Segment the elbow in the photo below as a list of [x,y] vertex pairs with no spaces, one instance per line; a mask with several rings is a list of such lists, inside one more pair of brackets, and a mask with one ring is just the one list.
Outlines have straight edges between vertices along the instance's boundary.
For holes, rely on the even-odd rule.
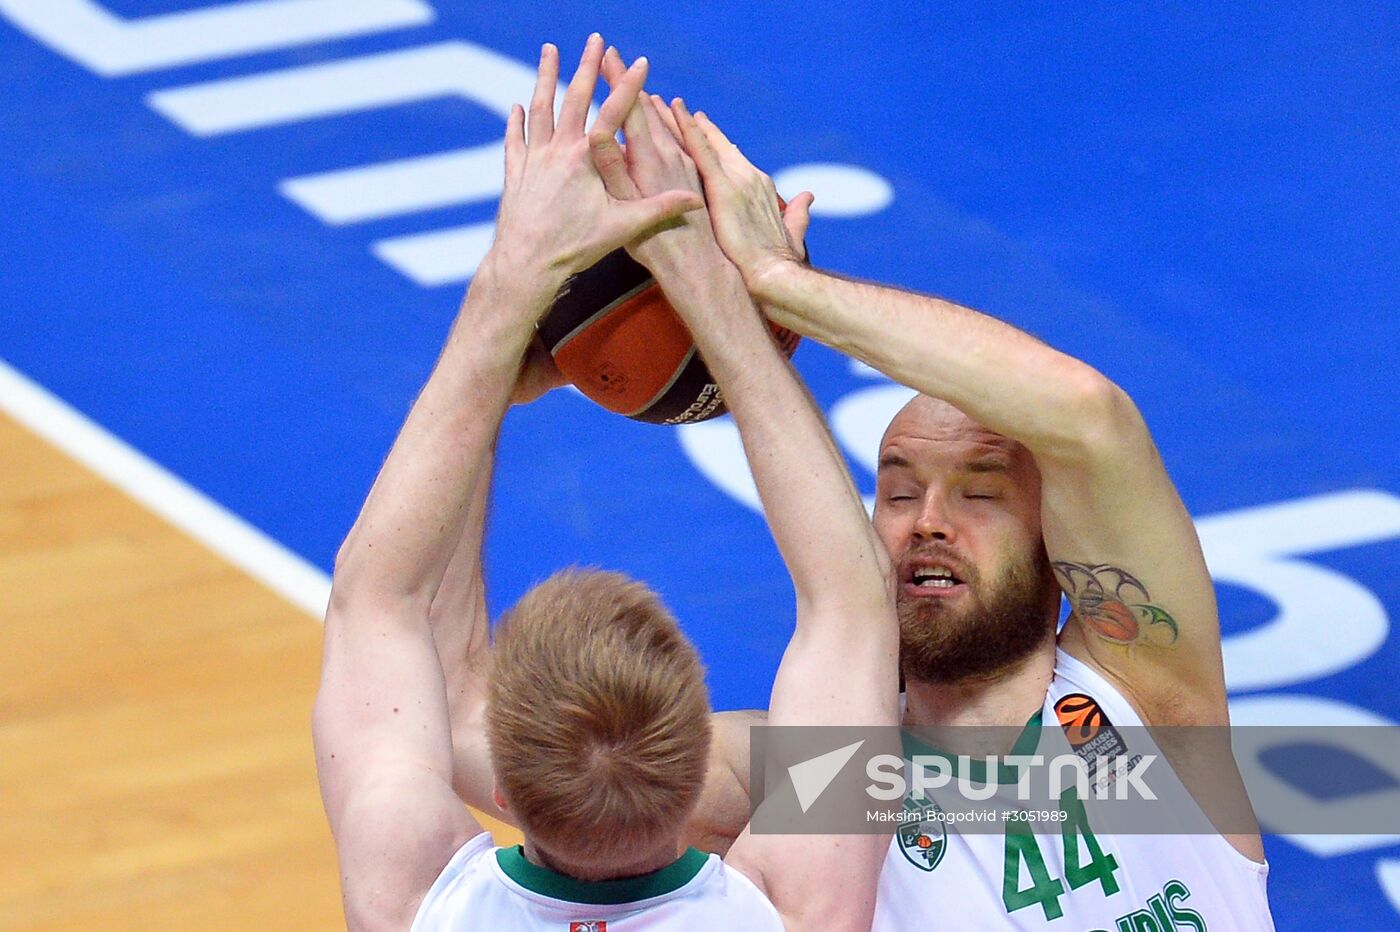
[[1061,428],[1049,450],[1041,451],[1062,459],[1078,460],[1097,459],[1107,450],[1135,441],[1146,433],[1146,425],[1134,401],[1121,387],[1091,367],[1085,366],[1066,381],[1059,407],[1062,417],[1057,419]]
[[353,579],[356,574],[356,565],[359,561],[361,549],[358,522],[349,532],[340,545],[335,555],[332,568],[332,578],[333,584],[343,579]]
[[363,552],[347,539],[335,558],[325,621],[328,630],[343,623],[345,618],[359,618],[369,615],[392,618],[428,618],[436,590],[416,581],[412,584],[403,583],[382,571],[372,554]]
[[358,558],[355,529],[352,529],[336,552],[332,566],[331,585],[331,602],[335,604],[338,595],[342,597],[346,591],[354,588]]
[[1137,407],[1127,392],[1098,371],[1086,366],[1084,371],[1076,375],[1070,386],[1069,404],[1089,433],[1115,430],[1141,420]]
[[893,564],[883,546],[873,539],[871,547],[823,575],[804,579],[794,576],[799,627],[803,618],[824,618],[843,619],[881,617],[886,612],[893,613],[896,602],[896,579]]
[[359,601],[354,595],[359,590],[363,588],[357,566],[358,562],[355,550],[352,544],[353,535],[341,545],[334,559],[326,619],[327,623],[342,614],[349,605]]
[[327,749],[330,745],[334,729],[335,718],[338,712],[333,699],[323,685],[318,690],[314,700],[310,717],[311,733],[315,755],[319,769],[321,765],[321,757],[330,753]]
[[892,558],[884,545],[878,537],[872,535],[873,549],[883,591],[892,602],[897,585],[896,568]]

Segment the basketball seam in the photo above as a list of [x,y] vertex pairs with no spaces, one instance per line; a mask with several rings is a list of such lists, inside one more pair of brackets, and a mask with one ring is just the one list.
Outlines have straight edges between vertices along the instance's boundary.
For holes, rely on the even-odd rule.
[[621,305],[655,284],[655,279],[648,279],[617,298],[578,324],[549,349],[551,355],[557,354],[571,341],[590,326],[603,317],[610,313]]
[[659,391],[642,406],[634,411],[624,415],[634,418],[644,413],[663,398],[672,388],[689,366],[696,354],[696,347],[692,345],[686,355],[676,367],[671,377]]

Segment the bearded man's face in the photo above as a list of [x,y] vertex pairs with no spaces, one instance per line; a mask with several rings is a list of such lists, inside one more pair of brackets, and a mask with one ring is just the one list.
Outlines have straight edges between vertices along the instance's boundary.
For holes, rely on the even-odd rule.
[[1055,586],[1043,547],[1009,556],[993,576],[959,560],[944,547],[915,546],[901,561],[901,577],[919,578],[936,565],[956,566],[954,579],[967,590],[961,599],[911,594],[902,583],[897,598],[901,643],[901,663],[907,677],[930,683],[954,683],[988,678],[1013,667],[1041,645],[1053,627],[1046,610],[1046,585]]
[[1053,635],[1060,595],[1040,535],[1040,475],[1026,448],[971,421],[950,404],[920,396],[893,420],[882,442],[874,524],[896,567],[903,667],[906,676],[930,683],[954,683],[991,677],[1014,666]]

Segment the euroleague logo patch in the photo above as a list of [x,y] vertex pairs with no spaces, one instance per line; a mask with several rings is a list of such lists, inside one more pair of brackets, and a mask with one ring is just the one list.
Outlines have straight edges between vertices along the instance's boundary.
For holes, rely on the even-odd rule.
[[585,921],[571,921],[569,927],[569,932],[607,932],[607,922],[604,920],[587,920]]
[[[1142,759],[1142,755],[1131,755],[1125,741],[1109,720],[1102,708],[1094,698],[1082,693],[1071,693],[1056,701],[1054,708],[1059,723],[1071,748],[1086,763],[1089,776],[1103,783],[1115,782],[1120,772],[1130,772]],[[1101,763],[1106,764],[1101,775],[1096,773]],[[1127,758],[1126,764],[1119,763]]]
[[1093,698],[1081,693],[1075,693],[1064,696],[1056,702],[1054,709],[1060,724],[1071,746],[1077,749],[1093,741],[1105,727],[1121,747],[1121,741],[1100,706]]

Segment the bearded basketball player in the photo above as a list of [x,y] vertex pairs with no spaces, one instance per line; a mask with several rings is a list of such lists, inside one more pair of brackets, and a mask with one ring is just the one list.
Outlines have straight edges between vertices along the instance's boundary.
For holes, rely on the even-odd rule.
[[[1137,408],[1125,393],[1098,372],[1001,321],[942,300],[826,274],[804,264],[793,232],[805,229],[808,200],[796,200],[785,216],[774,208],[774,187],[703,113],[692,116],[679,99],[671,104],[676,129],[702,176],[714,233],[756,300],[776,323],[841,350],[921,393],[893,418],[880,444],[874,525],[896,568],[907,725],[1039,726],[1088,711],[1115,725],[1229,725],[1220,633],[1213,587],[1194,528]],[[874,928],[893,931],[929,927],[1105,930],[1272,930],[1265,888],[1266,866],[1258,831],[1235,834],[1076,836],[963,835],[950,828],[936,863],[894,840],[881,880]],[[716,767],[700,834],[722,838],[733,833],[748,768],[746,743],[731,725],[717,743],[731,768]],[[1239,776],[1228,758],[1225,774],[1178,765],[1177,775],[1187,791]],[[1057,637],[1061,593],[1073,611]]]

